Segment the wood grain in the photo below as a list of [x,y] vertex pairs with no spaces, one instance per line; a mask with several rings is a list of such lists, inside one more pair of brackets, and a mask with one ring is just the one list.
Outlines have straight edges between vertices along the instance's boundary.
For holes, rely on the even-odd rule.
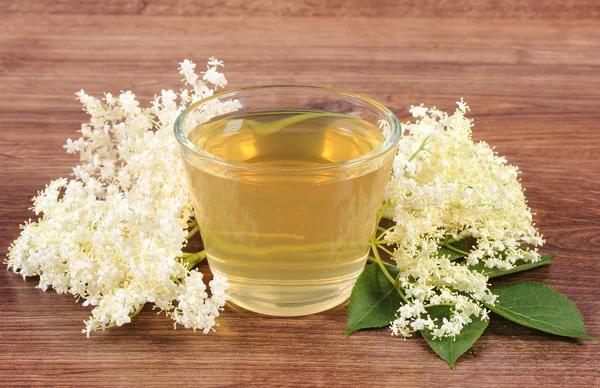
[[[406,120],[408,106],[423,102],[450,110],[459,96],[469,101],[476,121],[475,136],[496,146],[498,151],[523,170],[522,179],[539,228],[548,241],[545,251],[558,253],[554,265],[514,276],[509,280],[528,279],[544,281],[570,296],[580,308],[590,334],[600,338],[600,133],[600,4],[596,1],[357,1],[208,1],[201,4],[187,1],[0,1],[0,215],[0,251],[3,255],[29,213],[30,198],[51,179],[68,175],[76,160],[61,149],[66,137],[73,137],[85,117],[72,93],[83,88],[90,94],[131,89],[145,102],[162,88],[178,88],[177,62],[187,57],[200,63],[212,54],[225,61],[230,86],[282,83],[315,84],[351,90],[380,100]],[[562,339],[520,327],[494,315],[488,330],[453,372],[429,350],[423,339],[392,339],[387,330],[364,331],[345,339],[346,306],[304,318],[269,318],[228,306],[215,333],[206,336],[187,330],[172,330],[171,321],[146,309],[128,326],[86,337],[79,332],[89,312],[70,296],[36,290],[36,279],[26,281],[7,271],[0,271],[0,386],[116,386],[176,384],[186,386],[542,386],[600,386],[600,346],[596,343]]]

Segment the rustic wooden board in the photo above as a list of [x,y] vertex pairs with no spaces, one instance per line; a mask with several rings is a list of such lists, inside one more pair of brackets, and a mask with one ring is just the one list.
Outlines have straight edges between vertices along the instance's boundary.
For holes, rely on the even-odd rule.
[[[76,158],[65,154],[62,145],[86,118],[72,94],[83,87],[90,94],[131,89],[145,102],[162,88],[178,88],[177,62],[187,57],[201,63],[211,55],[225,61],[230,87],[278,83],[316,84],[351,90],[378,99],[406,120],[408,106],[423,102],[450,110],[459,96],[469,101],[476,121],[475,136],[492,144],[513,163],[518,164],[538,226],[549,242],[543,251],[558,253],[554,265],[511,277],[544,281],[570,296],[580,308],[590,334],[600,338],[600,132],[600,4],[596,1],[370,1],[207,1],[202,5],[184,1],[0,1],[0,255],[19,233],[18,224],[31,216],[29,199],[51,179],[68,175]],[[73,297],[36,290],[35,283],[4,270],[0,272],[0,385],[53,386],[179,384],[201,386],[287,385],[408,386],[469,386],[600,385],[600,344],[562,339],[527,329],[494,316],[487,332],[452,371],[430,351],[423,340],[391,338],[388,330],[361,332],[345,339],[346,306],[304,318],[267,318],[229,306],[223,314],[217,332],[207,336],[184,329],[173,331],[171,321],[146,309],[128,326],[86,337],[79,332],[90,310],[75,303]]]

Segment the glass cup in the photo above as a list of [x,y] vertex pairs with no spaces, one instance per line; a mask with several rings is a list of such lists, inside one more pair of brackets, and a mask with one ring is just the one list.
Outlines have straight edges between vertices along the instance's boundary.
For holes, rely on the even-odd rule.
[[[349,92],[310,86],[266,86],[240,89],[215,95],[190,105],[175,121],[175,134],[180,144],[194,203],[195,212],[211,272],[226,276],[231,286],[231,302],[252,311],[275,316],[295,316],[315,313],[334,307],[347,299],[357,278],[365,266],[375,225],[401,132],[400,124],[392,112],[375,101]],[[381,140],[370,149],[359,148],[366,135],[363,129],[368,127]],[[311,163],[294,160],[293,155],[312,153],[323,163]],[[259,119],[281,113],[283,119],[259,123]],[[249,163],[243,160],[254,160],[285,159],[285,162]],[[346,160],[334,159],[357,149],[360,153]]]

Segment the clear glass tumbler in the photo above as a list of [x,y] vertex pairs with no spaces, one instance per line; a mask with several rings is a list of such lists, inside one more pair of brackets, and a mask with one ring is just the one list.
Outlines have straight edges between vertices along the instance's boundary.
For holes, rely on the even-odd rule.
[[231,285],[231,302],[249,310],[270,315],[289,316],[312,314],[334,307],[347,299],[357,278],[365,266],[372,236],[401,131],[399,122],[393,113],[376,101],[348,92],[311,86],[266,86],[240,89],[215,95],[190,105],[175,122],[175,134],[180,144],[193,197],[195,211],[211,271],[227,277]]

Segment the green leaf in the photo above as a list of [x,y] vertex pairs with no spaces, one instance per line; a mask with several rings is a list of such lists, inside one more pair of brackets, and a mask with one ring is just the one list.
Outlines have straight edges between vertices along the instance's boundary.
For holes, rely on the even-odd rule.
[[[399,295],[395,287],[386,277],[377,264],[369,264],[359,277],[352,291],[348,311],[348,325],[345,334],[347,336],[357,330],[368,328],[377,328],[387,326],[395,319],[397,311],[402,303]],[[395,277],[398,273],[398,268],[391,266],[386,266],[391,275]]]
[[[483,321],[477,317],[473,317],[473,321],[463,327],[461,333],[454,338],[449,337],[434,339],[432,333],[427,329],[422,330],[421,333],[434,352],[449,364],[453,370],[456,364],[456,360],[469,349],[470,349],[488,326],[488,320]],[[429,314],[432,319],[437,318],[439,322],[444,318],[449,318],[451,311],[451,306],[434,306],[427,309]]]
[[554,254],[546,254],[542,255],[540,260],[534,263],[525,262],[521,260],[518,261],[512,269],[507,269],[489,268],[485,267],[484,263],[480,262],[476,265],[469,266],[469,269],[482,273],[490,278],[492,278],[523,271],[531,269],[550,264],[555,256]]
[[596,339],[587,334],[584,327],[583,319],[575,304],[563,294],[542,283],[529,282],[515,282],[502,285],[492,288],[492,292],[498,296],[495,305],[486,304],[486,307],[495,313],[521,325],[560,336],[586,338],[592,340]]

